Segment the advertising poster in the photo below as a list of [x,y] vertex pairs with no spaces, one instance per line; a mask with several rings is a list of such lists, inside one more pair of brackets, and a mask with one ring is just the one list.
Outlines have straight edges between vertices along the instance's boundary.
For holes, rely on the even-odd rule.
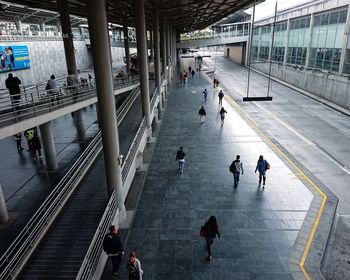
[[0,73],[4,72],[30,68],[30,64],[28,46],[0,46]]

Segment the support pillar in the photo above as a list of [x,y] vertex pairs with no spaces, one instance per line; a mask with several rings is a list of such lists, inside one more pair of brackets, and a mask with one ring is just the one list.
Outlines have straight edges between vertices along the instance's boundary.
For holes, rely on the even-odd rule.
[[88,0],[87,5],[89,30],[94,67],[98,104],[100,111],[99,119],[102,135],[107,187],[109,195],[116,191],[117,206],[120,213],[120,219],[124,220],[126,215],[123,194],[123,184],[121,170],[121,165],[118,160],[120,155],[118,132],[113,85],[113,81],[111,57],[107,19],[106,4],[106,0],[94,1],[96,0]]
[[[161,41],[162,57],[162,65],[163,73],[165,81],[167,81],[168,77],[167,72],[167,66],[166,49],[166,35],[165,26],[164,22],[162,22],[161,27]],[[164,100],[166,97],[167,88],[165,88]]]
[[51,126],[51,122],[48,122],[41,125],[40,126],[40,130],[42,143],[46,162],[47,170],[52,171],[57,170],[58,166],[56,156],[55,145],[52,131]]
[[149,32],[150,32],[150,60],[152,61],[154,58],[154,34],[151,28]]
[[81,109],[74,112],[74,122],[76,127],[77,133],[77,138],[80,142],[82,140],[83,142],[86,138],[86,134],[84,124],[83,113],[82,109]]
[[1,183],[0,186],[0,224],[3,224],[7,222],[9,218],[7,210],[5,201],[2,190]]
[[124,40],[125,55],[126,59],[126,67],[127,73],[130,73],[130,54],[129,43],[128,32],[128,28],[126,24],[126,21],[124,20],[123,30]]
[[154,19],[154,26],[153,24],[154,30],[153,29],[154,39],[154,60],[155,78],[156,86],[158,87],[158,91],[160,98],[160,108],[158,109],[162,110],[162,103],[161,84],[161,74],[160,55],[160,51],[159,32],[159,16],[157,10],[155,10]]
[[22,28],[21,21],[20,20],[16,20],[15,22],[16,30],[20,32],[21,32]]
[[143,115],[145,116],[147,128],[149,132],[148,135],[148,140],[151,140],[151,128],[150,107],[149,84],[148,68],[147,55],[147,41],[145,23],[145,15],[144,0],[136,0],[136,31],[137,47],[137,51],[139,66],[139,70],[140,82],[142,105]]
[[39,27],[41,32],[45,32],[45,23],[41,20],[39,23]]
[[[77,76],[77,68],[74,49],[73,38],[69,13],[67,0],[57,0],[57,4],[59,9],[61,26],[62,30],[62,35],[64,46],[66,60],[67,70],[71,70]],[[77,111],[76,110],[75,114],[75,121],[80,123],[84,127],[83,123],[82,114],[81,109]],[[83,134],[77,129],[78,140],[82,142],[85,141],[85,133]],[[79,136],[84,136],[84,138],[79,138]],[[78,120],[79,116],[81,119]]]

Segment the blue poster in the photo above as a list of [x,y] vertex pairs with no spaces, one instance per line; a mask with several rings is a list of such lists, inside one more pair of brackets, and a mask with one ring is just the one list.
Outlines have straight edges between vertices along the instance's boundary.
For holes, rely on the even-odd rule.
[[28,46],[0,46],[0,73],[2,72],[13,71],[17,70],[30,68],[30,64]]

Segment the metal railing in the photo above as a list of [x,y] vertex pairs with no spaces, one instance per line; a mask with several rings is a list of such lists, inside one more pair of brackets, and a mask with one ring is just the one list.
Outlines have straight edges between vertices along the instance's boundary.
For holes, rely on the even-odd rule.
[[[116,214],[118,210],[117,206],[117,202],[116,191],[114,191],[109,201],[104,213],[98,226],[89,248],[86,254],[78,274],[76,280],[91,279],[92,275],[98,264],[99,259],[102,252],[102,245],[104,237]],[[134,138],[131,146],[125,158],[122,168],[122,177],[124,183],[127,178],[129,172],[137,153],[140,144],[144,134],[147,128],[145,119],[144,117]],[[153,111],[159,92],[157,87],[154,93],[150,103],[150,110]]]
[[[102,149],[102,137],[100,131],[93,139],[88,146],[43,203],[36,212],[24,228],[0,259],[0,279],[11,279],[15,278],[30,256],[30,255],[55,219],[73,192],[80,181]],[[131,100],[136,100],[140,90],[138,88],[133,90],[122,105],[123,109],[118,111],[117,117],[121,122],[133,103]]]
[[[42,114],[54,111],[76,103],[81,102],[97,96],[95,82],[91,80],[74,86],[63,86],[57,89],[45,90],[45,85],[38,85],[33,87],[25,88],[23,94],[11,95],[7,94],[2,96],[0,100],[0,126],[8,125],[10,123],[16,122]],[[138,75],[127,78],[122,78],[114,79],[114,89],[116,90],[137,84],[139,81]]]

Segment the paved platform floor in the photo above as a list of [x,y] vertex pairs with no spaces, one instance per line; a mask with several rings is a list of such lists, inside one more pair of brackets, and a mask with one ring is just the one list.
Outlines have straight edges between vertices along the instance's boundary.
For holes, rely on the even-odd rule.
[[[145,279],[255,279],[277,280],[292,279],[288,265],[288,256],[301,226],[312,199],[312,194],[262,140],[225,101],[223,105],[228,113],[223,128],[220,122],[217,92],[212,93],[211,84],[200,74],[196,74],[194,80],[189,80],[187,86],[182,86],[177,81],[170,91],[159,134],[143,190],[129,234],[126,250],[126,254],[133,250],[137,252],[143,267]],[[222,238],[213,243],[213,262],[207,263],[206,258],[205,242],[199,235],[200,226],[213,214],[217,217]],[[264,155],[271,165],[265,190],[258,186],[258,176],[254,172],[257,160],[260,154]],[[245,171],[236,190],[233,187],[233,179],[228,167],[236,154],[240,153]],[[185,174],[179,174],[175,160],[176,150],[182,145],[186,154]],[[203,105],[208,113],[204,125],[199,123],[198,110]],[[210,89],[208,103],[204,102],[202,92],[206,88]],[[124,264],[121,279],[127,279]]]
[[[0,162],[0,180],[10,218],[9,222],[0,226],[0,255],[6,250],[12,241],[22,229],[32,215],[45,199],[51,191],[85,148],[88,143],[78,143],[76,140],[76,131],[73,120],[70,114],[64,116],[53,121],[53,131],[56,149],[57,159],[59,166],[59,171],[52,173],[46,171],[41,162],[33,162],[28,151],[24,150],[20,153],[17,152],[15,140],[11,138],[7,138],[0,141],[0,151],[6,160]],[[141,99],[138,97],[119,131],[119,136],[121,153],[126,155],[139,126],[142,117],[141,104]],[[88,139],[93,137],[99,130],[96,120],[97,119],[95,106],[84,107],[84,122]],[[118,107],[126,96],[120,96],[117,99]],[[150,92],[154,91],[154,81],[150,81]],[[22,143],[23,147],[27,148],[24,137]],[[105,173],[101,173],[102,178]]]

